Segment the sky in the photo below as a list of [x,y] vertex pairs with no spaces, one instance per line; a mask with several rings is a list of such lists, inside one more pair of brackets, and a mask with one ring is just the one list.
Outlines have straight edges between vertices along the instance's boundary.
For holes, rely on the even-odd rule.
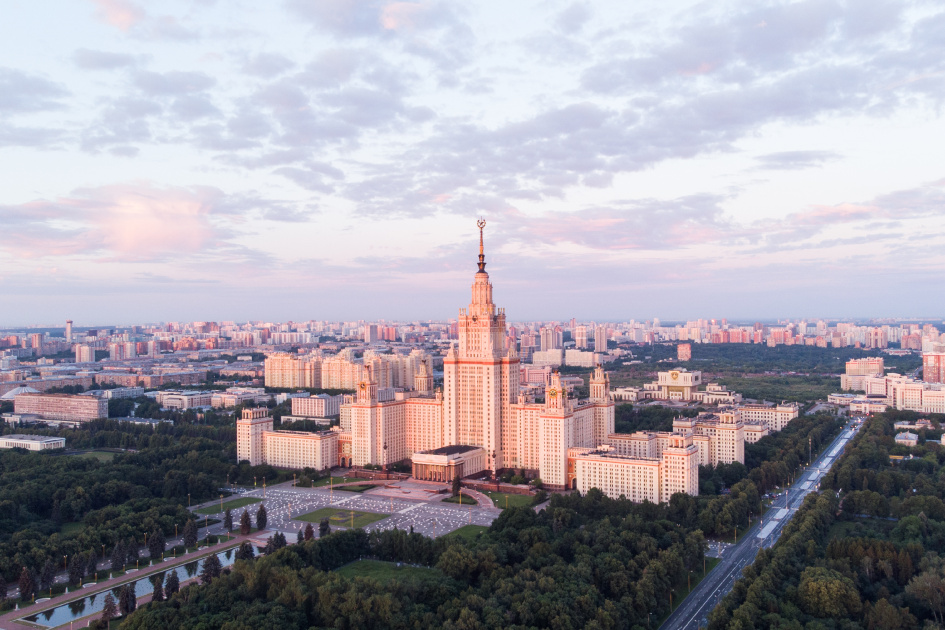
[[363,0],[201,0],[148,3],[131,0],[5,1],[0,33],[0,325],[198,320],[446,319],[467,303],[478,250],[477,218],[485,218],[486,255],[497,302],[512,320],[833,317],[942,317],[945,303],[945,10],[941,2],[697,2],[637,0],[633,2],[394,2]]

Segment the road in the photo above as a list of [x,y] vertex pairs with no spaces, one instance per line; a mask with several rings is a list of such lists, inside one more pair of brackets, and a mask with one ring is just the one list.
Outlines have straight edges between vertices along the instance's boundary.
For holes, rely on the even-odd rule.
[[679,606],[672,613],[660,627],[664,630],[695,630],[706,626],[709,613],[731,589],[745,567],[753,562],[760,548],[769,548],[776,543],[786,524],[793,516],[808,494],[818,488],[820,480],[833,464],[858,428],[851,422],[822,452],[818,459],[800,475],[794,484],[774,500],[765,518],[753,525],[740,542],[722,549],[720,562]]

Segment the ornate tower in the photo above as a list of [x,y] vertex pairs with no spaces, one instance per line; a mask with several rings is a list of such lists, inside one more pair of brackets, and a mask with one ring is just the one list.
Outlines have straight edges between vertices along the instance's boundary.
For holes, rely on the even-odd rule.
[[478,266],[471,289],[471,301],[467,308],[460,309],[458,321],[459,348],[451,349],[444,360],[444,387],[445,391],[444,420],[447,443],[480,446],[486,450],[488,467],[494,471],[503,467],[503,451],[500,426],[511,417],[510,403],[518,399],[519,360],[514,348],[505,350],[506,320],[504,310],[497,308],[493,302],[491,285],[485,263],[483,230],[487,222],[481,219],[477,223],[480,230],[480,242]]

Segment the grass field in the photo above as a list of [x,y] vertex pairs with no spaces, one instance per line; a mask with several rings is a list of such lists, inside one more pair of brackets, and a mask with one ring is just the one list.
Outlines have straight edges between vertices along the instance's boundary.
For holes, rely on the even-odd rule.
[[[352,511],[343,509],[326,507],[296,517],[294,519],[319,524],[326,516],[332,526],[352,527]],[[388,518],[389,515],[365,512],[353,511],[354,516],[353,523],[353,527],[357,528],[366,526],[372,523]]]
[[[222,511],[228,509],[235,510],[261,501],[261,498],[249,497],[242,497],[223,502]],[[194,512],[205,515],[216,514],[221,512],[221,507],[218,502],[196,510]]]
[[351,486],[345,486],[335,487],[334,490],[339,491],[345,491],[350,492],[361,493],[376,487],[378,487],[374,485],[355,485]]
[[116,452],[105,451],[101,451],[91,450],[93,451],[88,451],[75,455],[77,457],[95,459],[103,463],[108,463],[112,461],[116,455]]
[[394,563],[371,560],[359,560],[335,570],[338,574],[348,578],[361,577],[371,577],[381,582],[385,582],[407,578],[415,578],[427,581],[438,581],[443,579],[442,574],[437,569],[408,566],[404,565],[398,566]]
[[319,487],[332,485],[336,485],[340,483],[344,483],[356,481],[358,480],[356,478],[338,477],[330,478],[332,477],[325,477],[314,482],[312,487]]
[[461,538],[469,541],[473,541],[482,533],[490,529],[486,526],[476,525],[471,524],[463,526],[443,537],[446,538],[451,538],[449,537]]
[[507,494],[507,493],[487,491],[486,493],[493,501],[495,506],[503,509],[507,507],[526,507],[531,505],[533,497],[529,495]]
[[478,505],[478,502],[472,497],[468,495],[462,494],[461,500],[459,496],[455,497],[450,496],[442,501],[445,502],[458,504],[464,505]]

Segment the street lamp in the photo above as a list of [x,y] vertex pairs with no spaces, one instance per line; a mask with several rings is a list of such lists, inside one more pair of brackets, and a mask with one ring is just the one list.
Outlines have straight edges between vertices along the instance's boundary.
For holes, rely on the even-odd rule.
[[188,493],[188,508],[192,507],[191,506],[191,495],[192,494]]

